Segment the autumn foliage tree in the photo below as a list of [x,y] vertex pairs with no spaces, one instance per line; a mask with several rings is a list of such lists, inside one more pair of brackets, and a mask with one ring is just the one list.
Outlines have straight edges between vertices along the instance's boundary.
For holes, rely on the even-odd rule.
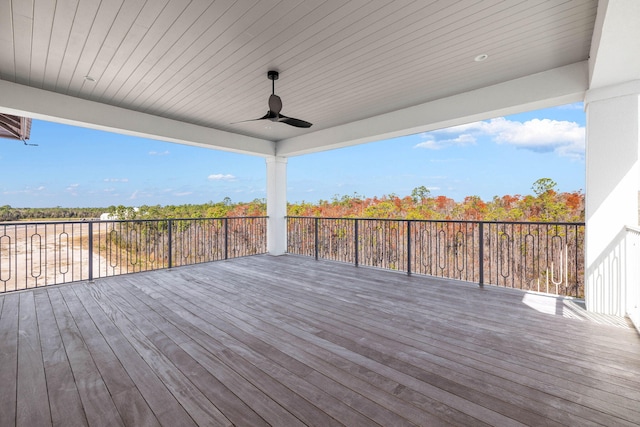
[[461,203],[443,195],[433,196],[425,186],[415,187],[410,196],[402,197],[393,194],[370,198],[366,198],[357,194],[350,196],[334,196],[331,201],[322,200],[316,204],[305,202],[289,204],[288,211],[289,216],[381,218],[408,219],[447,220],[523,221],[564,222],[584,222],[584,195],[581,191],[571,192],[558,192],[556,183],[548,178],[541,178],[532,185],[533,195],[511,195],[495,196],[491,201],[485,201],[477,196],[467,196]]
[[[584,222],[584,195],[582,191],[568,192],[559,192],[555,181],[549,178],[541,178],[532,184],[532,194],[495,196],[490,200],[486,201],[475,195],[466,196],[460,203],[444,195],[433,196],[426,186],[415,187],[409,196],[402,197],[395,194],[367,197],[355,193],[351,195],[335,195],[329,200],[321,200],[315,203],[306,202],[290,203],[287,212],[289,216],[332,217],[432,220],[507,221],[576,222]],[[42,218],[70,219],[81,218],[98,218],[104,211],[116,218],[127,219],[208,218],[257,216],[266,216],[266,199],[256,199],[247,203],[235,203],[227,197],[221,201],[198,204],[170,205],[144,205],[134,208],[121,205],[107,208],[13,208],[9,206],[0,206],[0,221],[24,220]]]

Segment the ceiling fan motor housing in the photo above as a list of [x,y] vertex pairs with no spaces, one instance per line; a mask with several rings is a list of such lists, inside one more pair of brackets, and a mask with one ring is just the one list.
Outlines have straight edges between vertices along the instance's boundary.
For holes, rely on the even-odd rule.
[[312,126],[310,122],[282,115],[280,112],[282,108],[282,101],[280,97],[275,94],[275,80],[279,80],[279,72],[270,69],[267,74],[268,79],[272,81],[272,93],[268,99],[269,109],[266,115],[257,119],[247,120],[245,121],[267,120],[288,124],[288,125],[300,128],[308,128]]

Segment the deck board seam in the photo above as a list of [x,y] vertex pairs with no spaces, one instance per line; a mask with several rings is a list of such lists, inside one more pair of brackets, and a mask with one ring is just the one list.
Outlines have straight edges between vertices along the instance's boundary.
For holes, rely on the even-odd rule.
[[[160,422],[164,419],[177,421],[187,426],[193,420],[167,389],[165,384],[150,370],[146,362],[130,344],[126,337],[115,325],[111,324],[112,329],[109,329],[108,317],[100,308],[91,297],[82,299],[87,291],[86,286],[72,289],[76,296],[82,304],[93,323],[123,367],[129,377],[134,383],[151,410]],[[122,339],[122,344],[116,345],[117,341]],[[91,304],[96,306],[90,308]],[[171,413],[167,413],[170,409]]]
[[[335,325],[335,327],[330,328],[333,330],[338,330],[340,329],[339,325]],[[295,303],[293,301],[292,302],[291,300],[288,306],[288,307],[292,307],[290,306]],[[256,312],[255,307],[249,307],[248,310],[250,310],[253,308]],[[300,317],[296,320],[300,321],[304,320]],[[263,319],[262,320],[263,322],[267,322],[269,320]],[[345,325],[342,327],[346,327],[346,326],[348,323],[349,322],[345,322]],[[280,296],[277,298],[279,299],[282,297]],[[189,280],[192,281],[192,279]],[[306,313],[306,312],[307,311],[303,312]],[[235,303],[234,306],[235,308]]]
[[[208,324],[208,320],[204,319],[199,320],[203,323],[206,330],[201,329],[203,333],[208,334],[211,332]],[[195,311],[190,314],[196,317],[200,317],[195,313],[199,310],[193,310]],[[369,425],[374,421],[370,420],[365,424],[362,425]],[[175,299],[171,299],[170,304],[176,304],[174,300]],[[337,401],[336,400],[335,404],[339,404],[341,402]],[[177,295],[177,299],[181,299],[179,295]],[[283,384],[284,388],[288,386]],[[276,361],[271,363],[276,363],[277,365]],[[282,368],[286,369],[286,366]],[[312,403],[311,401],[308,402]],[[254,362],[249,362],[252,363]]]
[[[193,279],[190,278],[189,281],[192,282],[193,282]],[[505,421],[503,418],[503,423]],[[264,318],[263,321],[266,321]],[[205,299],[203,298],[202,298],[203,300]]]
[[[263,277],[263,279],[264,279],[264,278]],[[272,284],[271,283],[271,285],[272,285]]]
[[[438,318],[434,320],[436,321],[440,321],[442,317],[448,318],[450,320],[454,320],[458,323],[462,322],[466,322],[468,316],[465,316],[465,318],[453,317],[448,317],[448,315],[441,312],[438,312]],[[463,337],[465,330],[461,327],[455,327],[458,333],[460,333]],[[624,371],[622,371],[622,374],[629,380],[633,380],[632,376],[628,374]],[[516,332],[520,335],[522,333],[522,329],[514,329],[514,332]],[[580,365],[581,363],[579,359],[574,361],[574,364]],[[577,358],[583,357],[583,355],[579,354],[578,354],[574,356]],[[279,286],[279,284],[277,283],[272,283],[271,286]],[[556,345],[563,342],[565,339],[566,341],[566,335],[563,341],[558,341]],[[420,313],[428,316],[430,314],[428,313]],[[587,368],[593,369],[593,365],[592,365]],[[326,282],[323,282],[324,285],[329,286]],[[564,355],[560,354],[560,357],[564,357]],[[569,368],[573,367],[569,364]],[[624,366],[624,370],[628,367]],[[264,280],[266,276],[263,276]],[[367,313],[363,313],[364,316]],[[568,351],[572,351],[570,348]],[[436,307],[441,307],[440,305]],[[368,307],[366,308],[370,308],[372,307]],[[604,366],[608,368],[606,365]],[[637,360],[636,363],[638,363]],[[317,296],[320,297],[322,296]],[[451,307],[454,308],[456,307]],[[538,353],[533,353],[536,354]]]

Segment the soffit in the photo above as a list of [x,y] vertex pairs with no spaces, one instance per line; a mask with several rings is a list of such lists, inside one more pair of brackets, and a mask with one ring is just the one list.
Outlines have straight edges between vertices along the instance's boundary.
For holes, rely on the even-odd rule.
[[[529,0],[395,1],[204,0],[196,1],[139,0],[27,1],[0,1],[0,80],[210,128],[273,141],[293,138],[582,61],[588,58],[598,1]],[[301,129],[268,122],[229,123],[264,116],[272,84],[265,76],[270,68],[281,72],[275,91],[283,99],[283,114],[313,122],[313,128]],[[490,55],[485,62],[473,61],[478,54]]]
[[21,117],[8,114],[0,114],[0,138],[16,139],[24,142],[30,138],[31,122],[30,118]]

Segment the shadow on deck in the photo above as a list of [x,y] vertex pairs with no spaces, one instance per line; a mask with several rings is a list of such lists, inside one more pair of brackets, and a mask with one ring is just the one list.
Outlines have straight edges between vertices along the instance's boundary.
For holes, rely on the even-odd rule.
[[295,256],[256,256],[191,266],[38,289],[0,296],[0,425],[163,425],[316,426],[485,425],[638,425],[640,421],[640,336],[622,319],[588,314],[577,301],[441,279],[406,275]]

